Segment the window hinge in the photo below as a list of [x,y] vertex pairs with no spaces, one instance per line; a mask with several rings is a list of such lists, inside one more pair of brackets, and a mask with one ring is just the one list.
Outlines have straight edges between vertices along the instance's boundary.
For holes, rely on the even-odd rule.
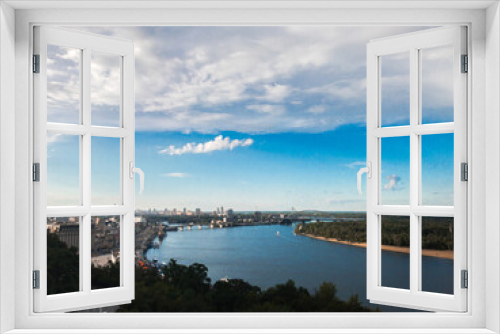
[[461,73],[468,73],[468,56],[464,54],[462,54],[461,57]]
[[39,182],[40,180],[40,164],[38,163],[34,163],[33,166],[33,178],[32,178],[34,182]]
[[461,163],[461,181],[468,181],[468,164],[466,163]]
[[33,281],[32,285],[33,289],[40,289],[40,271],[38,270],[34,270],[33,273],[33,278],[32,276]]
[[461,270],[461,288],[463,289],[467,289],[468,287],[468,271],[466,270]]
[[33,73],[39,73],[40,71],[40,55],[36,54],[34,55],[33,56],[33,65],[32,63],[33,69]]

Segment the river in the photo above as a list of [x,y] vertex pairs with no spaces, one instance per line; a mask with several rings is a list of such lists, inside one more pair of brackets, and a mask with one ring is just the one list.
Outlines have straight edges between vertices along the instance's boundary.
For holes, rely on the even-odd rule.
[[[184,230],[180,232],[169,232],[158,249],[149,249],[146,256],[149,260],[157,258],[160,263],[174,259],[183,264],[202,263],[208,267],[208,273],[213,282],[223,278],[241,278],[252,284],[265,288],[293,279],[298,286],[302,286],[313,292],[324,281],[336,283],[339,297],[345,299],[355,293],[359,295],[361,302],[365,305],[373,307],[366,298],[366,249],[358,247],[328,242],[293,234],[294,226],[267,225],[226,228]],[[424,288],[428,291],[452,293],[453,279],[453,261],[434,257],[423,257],[422,262]],[[382,282],[384,286],[409,288],[409,254],[383,251],[382,260]],[[384,306],[379,306],[382,311],[409,311],[404,309]]]

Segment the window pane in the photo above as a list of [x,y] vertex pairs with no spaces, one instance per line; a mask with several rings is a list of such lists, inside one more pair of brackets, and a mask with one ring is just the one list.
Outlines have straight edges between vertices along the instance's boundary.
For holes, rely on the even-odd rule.
[[410,218],[407,216],[381,216],[381,222],[382,226],[381,230],[382,260],[381,277],[382,279],[381,286],[404,289],[409,289],[410,279],[410,258],[409,254],[410,250]]
[[47,206],[76,206],[80,204],[80,136],[48,133],[47,136]]
[[454,219],[451,217],[422,217],[422,291],[450,294],[454,294],[453,282],[454,256],[453,247],[454,249],[453,241],[454,235],[453,231],[454,227]]
[[425,135],[421,136],[422,171],[421,170],[422,180],[422,186],[421,201],[422,205],[454,206],[454,134],[437,134],[435,135]]
[[92,248],[91,255],[92,270],[91,277],[91,286],[93,290],[120,286],[120,220],[120,216],[92,216],[91,235]]
[[449,122],[454,122],[453,87],[453,45],[420,50],[421,61],[422,109],[422,124],[430,123]]
[[79,247],[80,243],[80,221],[79,217],[59,217],[55,218],[47,218],[47,294],[50,295],[80,291],[80,281],[79,279],[80,265]]
[[121,138],[96,137],[92,137],[92,155],[91,159],[92,169],[92,197],[91,201],[92,205],[122,205],[121,194],[121,185],[120,181],[121,177],[121,151]]
[[80,124],[80,73],[81,53],[81,49],[68,48],[52,45],[47,45],[47,122]]
[[120,127],[121,89],[121,56],[112,55],[96,52],[92,52],[91,61],[91,107],[92,109],[91,120],[92,125],[103,126],[107,126]]
[[381,76],[380,86],[381,94],[381,126],[396,126],[409,125],[409,121],[410,109],[409,105],[410,97],[409,71],[410,67],[409,56],[409,52],[399,53],[399,54],[380,56]]
[[398,137],[381,138],[381,145],[381,204],[386,205],[409,205],[409,187],[410,141],[408,136]]

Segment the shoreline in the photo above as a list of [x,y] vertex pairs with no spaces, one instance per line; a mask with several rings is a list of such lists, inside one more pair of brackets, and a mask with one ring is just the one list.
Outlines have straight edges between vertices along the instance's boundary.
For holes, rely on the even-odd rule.
[[[302,235],[313,239],[342,244],[349,245],[362,248],[366,248],[368,244],[364,243],[342,241],[335,238],[329,238],[311,235],[312,234],[306,234],[300,233],[297,235]],[[422,255],[425,256],[435,257],[453,260],[453,251],[447,250],[440,250],[422,249]],[[382,245],[382,250],[387,251],[409,254],[411,249],[407,247],[394,246],[386,245]]]

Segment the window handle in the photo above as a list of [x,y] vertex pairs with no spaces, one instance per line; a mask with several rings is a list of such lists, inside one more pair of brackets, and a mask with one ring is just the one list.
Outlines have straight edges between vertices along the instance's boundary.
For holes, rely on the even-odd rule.
[[367,178],[371,179],[371,162],[367,162],[367,166],[360,169],[357,173],[357,187],[359,194],[362,194],[361,185],[361,178],[364,173],[367,173]]
[[132,160],[129,164],[129,177],[132,179],[134,179],[135,173],[139,174],[140,178],[140,190],[139,192],[140,196],[143,192],[144,188],[144,182],[145,176],[143,171],[139,168],[134,167],[134,163]]

